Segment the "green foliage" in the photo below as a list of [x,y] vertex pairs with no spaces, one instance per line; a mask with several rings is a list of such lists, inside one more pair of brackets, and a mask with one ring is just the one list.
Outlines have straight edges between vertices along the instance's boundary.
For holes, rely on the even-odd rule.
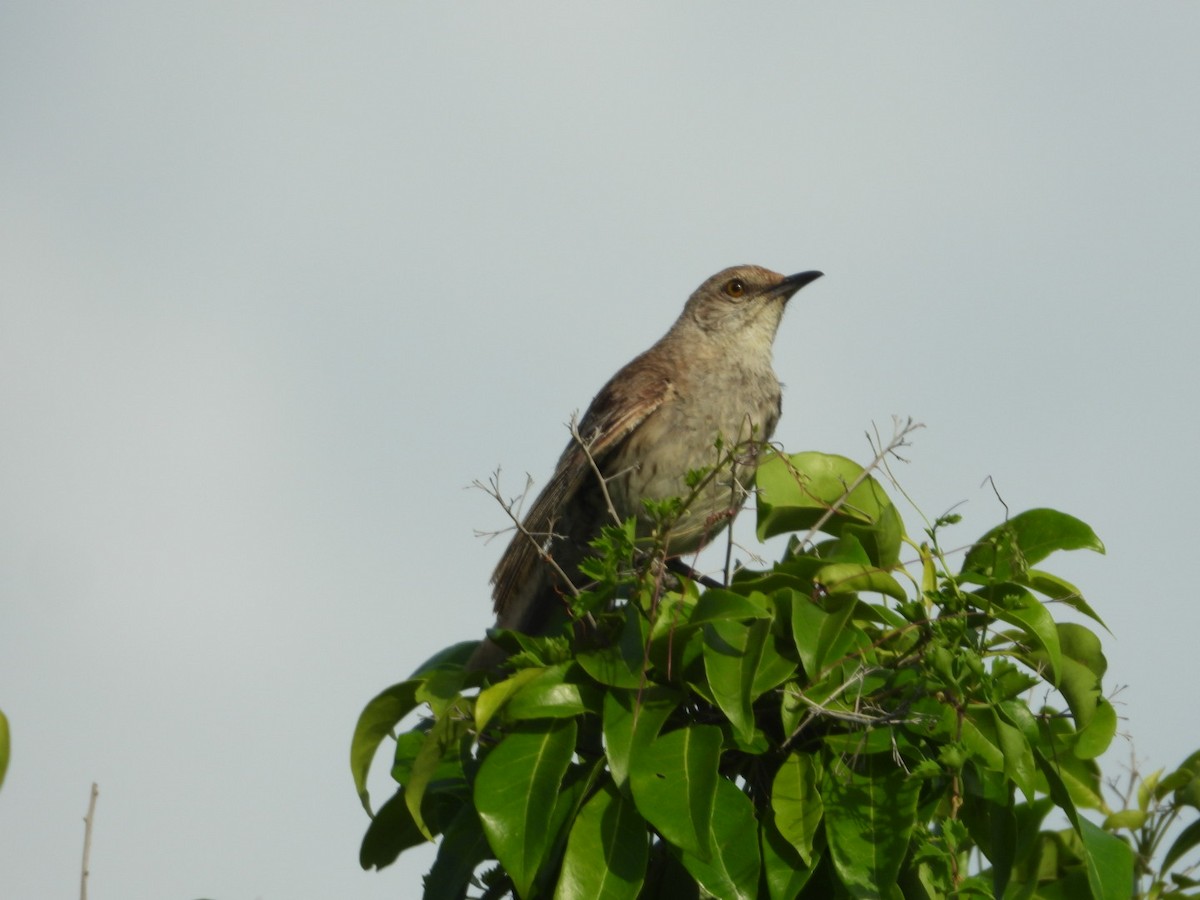
[[[1088,525],[1055,510],[1035,509],[1012,517],[974,542],[954,572],[939,542],[953,516],[932,524],[919,544],[907,537],[900,515],[878,482],[845,457],[807,453],[771,456],[759,468],[758,533],[792,535],[781,560],[765,570],[741,569],[725,587],[706,588],[663,572],[660,545],[636,538],[631,523],[604,531],[588,574],[599,582],[572,604],[576,628],[547,638],[510,637],[521,649],[501,674],[466,673],[472,643],[451,647],[366,705],[350,750],[355,785],[369,813],[366,773],[381,742],[415,712],[422,716],[396,739],[392,774],[400,788],[373,816],[360,851],[364,868],[387,866],[405,849],[441,835],[439,854],[425,882],[426,897],[718,898],[1163,897],[1199,896],[1188,877],[1164,874],[1200,845],[1200,752],[1173,773],[1132,779],[1121,809],[1108,807],[1096,759],[1114,739],[1117,718],[1100,685],[1107,664],[1093,629],[1054,618],[1056,605],[1104,626],[1073,585],[1036,567],[1058,550],[1104,549]],[[1156,873],[1151,863],[1184,812],[1194,819],[1174,839]]]

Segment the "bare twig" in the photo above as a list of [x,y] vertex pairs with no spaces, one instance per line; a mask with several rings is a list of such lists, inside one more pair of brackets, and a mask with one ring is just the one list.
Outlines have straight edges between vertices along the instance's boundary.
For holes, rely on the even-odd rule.
[[615,525],[620,527],[623,523],[616,510],[607,487],[607,480],[601,471],[591,451],[590,443],[584,439],[579,429],[577,416],[573,415],[569,423],[569,428],[572,438],[578,445],[584,454],[597,480],[608,511]]
[[[532,532],[526,528],[518,513],[514,511],[514,501],[505,500],[499,488],[499,470],[496,470],[486,484],[477,479],[472,482],[472,486],[486,493],[497,501],[513,523],[517,531],[528,539],[533,545],[538,555],[552,567],[571,591],[573,596],[578,596],[580,591],[549,552],[548,546],[553,539],[564,537],[553,532],[551,524],[551,530],[541,535]],[[495,534],[500,532],[484,533],[485,534]]]
[[98,795],[98,787],[96,783],[92,783],[87,814],[84,819],[85,829],[81,870],[80,900],[87,900],[87,883],[90,872],[89,867],[90,854],[95,808]]
[[1005,521],[1007,522],[1010,516],[1010,511],[1008,505],[1003,499],[995,482],[992,476],[988,475],[982,484],[990,484],[992,488],[993,492],[997,499],[1004,508],[1005,512]]
[[[912,432],[925,426],[921,423],[914,422],[910,416],[902,424],[899,417],[894,417],[893,422],[895,430],[891,439],[886,445],[878,447],[874,458],[843,491],[841,496],[831,504],[818,520],[801,539],[801,544],[808,544],[841,507],[847,503],[852,492],[868,479],[873,471],[881,467],[889,455],[897,455],[896,451],[903,447],[909,446],[908,437]],[[796,478],[801,474],[795,471]],[[787,456],[782,457],[786,462]]]
[[[871,707],[869,711],[864,708],[861,687],[867,676],[883,670],[871,667],[861,667],[823,702],[818,702],[806,697],[802,691],[796,691],[791,694],[809,708],[803,719],[784,742],[781,748],[787,750],[807,728],[810,723],[819,718],[828,718],[868,727],[887,724],[920,722],[922,716],[909,716],[906,709],[889,711]],[[861,692],[856,696],[853,710],[833,710],[829,705],[847,691],[856,685]]]

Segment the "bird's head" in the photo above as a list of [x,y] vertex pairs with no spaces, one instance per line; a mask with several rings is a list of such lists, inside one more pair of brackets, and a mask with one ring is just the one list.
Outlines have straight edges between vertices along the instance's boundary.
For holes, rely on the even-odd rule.
[[812,271],[786,276],[759,266],[745,265],[728,268],[708,278],[690,297],[679,322],[697,327],[713,339],[734,344],[763,345],[768,352],[776,333],[787,301],[801,288],[822,276],[820,271]]

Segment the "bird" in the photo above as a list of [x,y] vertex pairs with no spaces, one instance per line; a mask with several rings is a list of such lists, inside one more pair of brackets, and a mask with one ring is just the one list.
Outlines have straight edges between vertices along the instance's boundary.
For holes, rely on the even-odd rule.
[[[787,303],[794,294],[824,274],[814,270],[786,276],[757,265],[730,266],[708,278],[691,294],[677,320],[654,345],[624,366],[600,389],[575,427],[549,481],[538,495],[504,551],[491,578],[496,627],[532,634],[544,633],[556,620],[566,594],[582,582],[578,569],[604,524],[635,517],[639,534],[647,534],[653,523],[644,503],[689,495],[687,475],[716,463],[718,441],[727,449],[754,439],[751,448],[771,438],[781,413],[781,387],[772,365],[772,347]],[[703,488],[668,531],[666,552],[670,558],[697,551],[728,526],[742,505],[753,476],[755,457],[753,448]],[[495,670],[507,656],[503,648],[485,637],[467,663],[468,670]]]

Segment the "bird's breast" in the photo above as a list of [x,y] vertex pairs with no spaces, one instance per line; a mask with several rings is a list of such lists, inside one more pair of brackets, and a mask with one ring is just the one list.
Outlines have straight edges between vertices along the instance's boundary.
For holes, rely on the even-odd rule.
[[[700,379],[690,379],[676,385],[675,395],[639,425],[614,455],[607,469],[609,493],[621,518],[637,517],[648,530],[650,523],[642,501],[691,496],[691,501],[682,518],[671,530],[671,552],[682,553],[697,548],[721,530],[743,504],[754,471],[757,448],[751,444],[769,439],[779,418],[780,387],[773,373],[745,372],[733,367]],[[715,471],[699,491],[687,486],[688,473],[703,470]]]

